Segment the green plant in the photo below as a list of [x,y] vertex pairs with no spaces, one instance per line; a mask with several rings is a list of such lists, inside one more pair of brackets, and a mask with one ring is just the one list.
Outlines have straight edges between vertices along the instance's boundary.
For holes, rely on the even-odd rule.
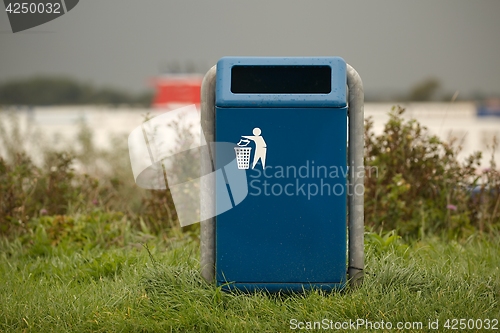
[[[494,166],[481,175],[479,171],[481,154],[477,153],[469,157],[465,163],[460,163],[457,157],[460,147],[453,142],[447,143],[432,135],[414,119],[405,120],[403,116],[405,109],[395,106],[389,114],[389,119],[381,135],[374,135],[372,119],[367,119],[365,129],[365,165],[369,168],[375,168],[377,173],[365,178],[365,223],[377,230],[396,230],[405,237],[422,237],[430,233],[443,233],[450,237],[466,237],[476,230],[491,231],[500,225],[500,215],[496,204],[500,201],[499,190],[499,175]],[[472,190],[480,188],[480,195],[471,194]]]
[[13,162],[9,163],[0,157],[0,207],[0,232],[4,234],[25,231],[27,223],[33,218],[46,215],[62,215],[80,211],[92,211],[99,203],[95,200],[108,190],[100,185],[99,180],[86,174],[77,174],[72,166],[74,159],[70,154],[62,152],[50,152],[45,155],[45,164],[41,167],[37,167],[25,153],[19,153],[14,156]]
[[178,227],[174,205],[169,191],[150,191],[139,188],[135,183],[131,171],[126,136],[112,137],[113,149],[100,149],[93,144],[93,131],[82,123],[75,142],[62,151],[51,150],[42,144],[38,149],[39,161],[35,162],[32,156],[25,151],[24,144],[28,135],[23,133],[15,116],[9,116],[0,118],[0,143],[2,143],[4,157],[0,156],[0,234],[12,237],[29,231],[28,223],[32,220],[41,217],[69,216],[75,214],[91,214],[96,208],[107,212],[125,214],[134,227],[139,230],[146,228],[148,232],[159,233],[167,232],[171,229]]
[[396,231],[394,230],[384,233],[366,232],[364,237],[365,241],[365,246],[375,253],[375,254],[380,255],[392,251],[396,252],[401,255],[405,253],[408,249],[408,245],[402,242],[401,236],[397,235]]
[[494,138],[492,148],[491,146],[492,153],[490,161],[490,167],[482,172],[479,182],[480,185],[476,186],[472,194],[472,202],[475,208],[476,208],[474,212],[477,217],[478,228],[480,232],[492,232],[495,228],[499,228],[500,212],[500,173],[495,162],[495,157],[494,153],[498,147],[498,142],[497,138]]

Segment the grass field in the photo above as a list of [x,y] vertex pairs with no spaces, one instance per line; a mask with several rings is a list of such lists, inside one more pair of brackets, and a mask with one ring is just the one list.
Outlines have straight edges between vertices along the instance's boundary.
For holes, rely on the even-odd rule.
[[[500,330],[500,240],[476,236],[460,242],[430,239],[406,245],[389,233],[383,237],[370,233],[366,235],[367,271],[362,288],[327,294],[317,291],[293,295],[259,293],[255,294],[226,293],[202,280],[199,273],[199,245],[195,236],[173,231],[167,236],[152,236],[147,233],[126,230],[120,241],[110,246],[101,245],[94,239],[84,239],[76,246],[63,240],[56,245],[50,242],[42,230],[27,243],[20,238],[14,241],[3,241],[0,247],[0,332],[277,332],[327,330],[335,331],[343,325],[346,331],[389,331],[390,325],[393,331],[417,332],[424,331],[447,331],[445,325],[460,327],[460,319],[475,319],[467,325],[476,328],[479,324]],[[438,330],[429,330],[429,322],[440,325]]]

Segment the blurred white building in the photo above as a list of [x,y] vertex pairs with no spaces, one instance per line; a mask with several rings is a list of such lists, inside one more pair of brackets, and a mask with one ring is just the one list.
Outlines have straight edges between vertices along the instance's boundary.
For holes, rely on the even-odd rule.
[[[142,109],[123,107],[82,106],[56,107],[24,107],[4,109],[0,113],[1,130],[6,131],[7,137],[11,137],[12,125],[9,114],[14,114],[17,118],[25,147],[31,154],[36,155],[38,142],[60,149],[71,146],[79,131],[80,126],[84,125],[93,132],[93,140],[97,147],[112,149],[111,136],[121,136],[124,141],[131,131],[142,123],[146,116],[153,117],[169,110],[160,108]],[[460,158],[464,159],[475,151],[483,151],[483,166],[488,167],[494,136],[500,141],[500,116],[491,115],[478,116],[478,109],[475,103],[469,102],[457,102],[453,103],[404,103],[399,105],[406,108],[405,117],[415,119],[428,128],[429,132],[436,135],[445,140],[456,138],[463,148]],[[371,117],[374,122],[374,132],[382,133],[390,111],[395,103],[366,103],[365,108],[365,117]],[[496,164],[500,166],[500,147],[496,148]],[[0,155],[5,153],[4,143],[0,141]],[[170,105],[171,109],[182,105],[179,105]]]

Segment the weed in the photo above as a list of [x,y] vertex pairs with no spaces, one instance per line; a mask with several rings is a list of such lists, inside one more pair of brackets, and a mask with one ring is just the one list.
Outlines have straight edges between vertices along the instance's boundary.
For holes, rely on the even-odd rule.
[[377,230],[397,230],[400,235],[413,238],[424,237],[428,234],[441,234],[451,238],[468,236],[477,230],[491,232],[500,226],[500,214],[498,206],[500,201],[500,175],[494,166],[480,174],[480,164],[481,154],[477,153],[469,157],[464,163],[460,163],[457,157],[460,147],[455,146],[453,142],[447,143],[432,135],[415,120],[404,120],[403,115],[405,110],[396,106],[389,114],[389,119],[382,134],[377,136],[372,131],[373,123],[369,118],[366,122],[365,131],[365,164],[369,167],[377,167],[377,177],[365,177],[365,224]]

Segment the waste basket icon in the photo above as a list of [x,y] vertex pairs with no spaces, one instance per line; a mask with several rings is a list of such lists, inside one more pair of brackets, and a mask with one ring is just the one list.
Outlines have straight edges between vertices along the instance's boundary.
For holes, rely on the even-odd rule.
[[234,147],[236,155],[237,165],[238,169],[249,169],[250,161],[250,157],[252,148],[250,147],[242,147],[236,146],[238,147]]

